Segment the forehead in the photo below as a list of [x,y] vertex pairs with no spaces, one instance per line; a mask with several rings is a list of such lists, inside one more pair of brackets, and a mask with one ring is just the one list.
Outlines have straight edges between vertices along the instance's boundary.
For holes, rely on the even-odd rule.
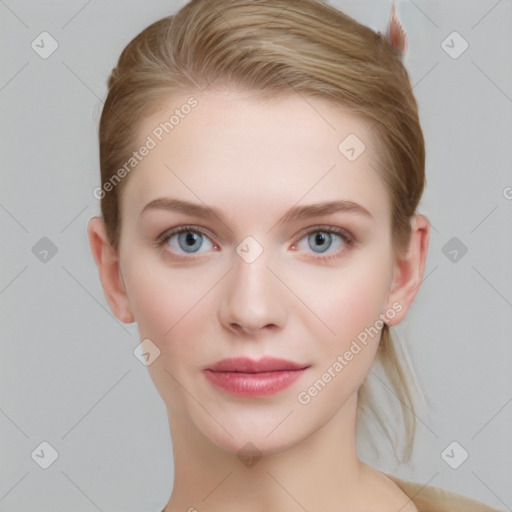
[[290,206],[300,201],[307,202],[342,199],[360,202],[377,216],[388,218],[389,210],[388,195],[378,173],[375,149],[368,123],[335,107],[325,100],[293,94],[270,99],[237,92],[218,92],[189,95],[174,95],[163,101],[160,109],[142,122],[137,131],[137,148],[146,145],[151,148],[133,170],[123,192],[122,208],[141,211],[145,204],[161,196],[170,195],[222,207],[246,210],[252,206],[264,209],[270,205],[281,204]]

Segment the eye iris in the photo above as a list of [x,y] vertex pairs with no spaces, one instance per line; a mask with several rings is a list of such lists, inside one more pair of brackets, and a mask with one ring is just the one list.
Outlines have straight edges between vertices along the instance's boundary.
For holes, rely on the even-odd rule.
[[308,239],[311,248],[314,249],[311,242],[316,243],[320,245],[324,245],[324,247],[320,247],[320,252],[324,252],[330,247],[332,240],[332,236],[328,233],[322,232],[318,232],[309,236]]
[[202,244],[201,235],[193,232],[188,232],[179,234],[179,242],[180,246],[184,251],[189,252],[193,252],[201,247]]

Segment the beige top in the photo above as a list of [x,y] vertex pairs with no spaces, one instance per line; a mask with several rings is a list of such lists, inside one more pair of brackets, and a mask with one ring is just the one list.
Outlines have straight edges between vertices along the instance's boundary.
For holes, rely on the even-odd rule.
[[399,487],[411,500],[420,512],[503,512],[498,509],[493,508],[482,503],[457,493],[446,490],[441,488],[408,481],[387,473],[383,473]]
[[411,500],[417,508],[419,512],[505,512],[501,510],[493,508],[482,503],[457,493],[446,490],[441,488],[408,481],[387,473],[381,472],[396,484]]

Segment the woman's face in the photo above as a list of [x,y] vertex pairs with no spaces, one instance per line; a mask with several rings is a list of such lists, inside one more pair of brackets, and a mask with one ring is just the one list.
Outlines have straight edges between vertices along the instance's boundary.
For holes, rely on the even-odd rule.
[[[151,148],[131,172],[122,195],[121,212],[123,220],[120,249],[120,268],[129,307],[139,328],[141,339],[149,339],[161,353],[148,367],[152,378],[165,403],[174,428],[203,434],[215,444],[234,452],[250,442],[264,453],[271,453],[302,440],[335,417],[362,384],[376,354],[383,320],[393,325],[405,315],[408,305],[398,302],[392,292],[395,268],[391,243],[391,205],[386,189],[378,175],[368,125],[335,110],[322,100],[292,96],[271,102],[259,102],[234,92],[196,95],[197,107],[180,110],[179,122],[166,132],[162,127],[176,109],[187,103],[188,97],[173,97],[163,110],[147,119],[139,131],[140,145],[146,144]],[[235,361],[221,368],[215,365],[228,358],[247,358],[254,361],[271,357],[295,363],[295,371],[283,362],[270,367],[247,367]]]

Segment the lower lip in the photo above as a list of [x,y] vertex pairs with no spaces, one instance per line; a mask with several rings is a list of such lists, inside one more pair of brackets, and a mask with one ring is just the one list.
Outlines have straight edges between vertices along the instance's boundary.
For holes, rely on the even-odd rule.
[[241,396],[251,397],[272,395],[288,387],[299,378],[305,372],[306,368],[298,370],[287,370],[257,373],[217,372],[207,369],[205,372],[206,378],[214,385],[230,393]]

